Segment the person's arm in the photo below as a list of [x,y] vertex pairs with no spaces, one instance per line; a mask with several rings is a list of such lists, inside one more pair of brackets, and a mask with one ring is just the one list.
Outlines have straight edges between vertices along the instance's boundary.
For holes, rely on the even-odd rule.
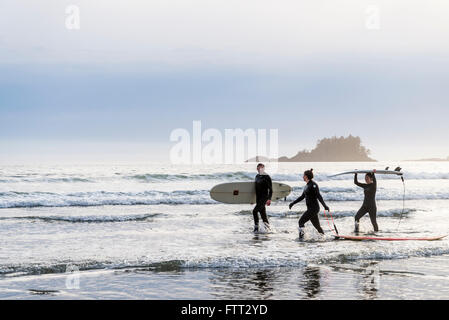
[[377,188],[377,181],[375,173],[373,173],[373,182],[376,188]]
[[271,200],[272,198],[273,190],[271,177],[269,176],[267,176],[268,184],[268,189],[269,191],[268,196],[268,200]]
[[304,201],[305,196],[305,192],[303,192],[301,196],[291,203],[289,205],[290,210],[294,205],[302,201],[303,199]]
[[355,173],[354,178],[354,184],[360,187],[364,188],[366,185],[367,184],[363,184],[359,182],[358,181],[358,175],[359,174]]
[[318,185],[316,190],[317,194],[317,197],[318,199],[325,209],[325,210],[330,211],[329,207],[326,204],[323,198],[320,193]]

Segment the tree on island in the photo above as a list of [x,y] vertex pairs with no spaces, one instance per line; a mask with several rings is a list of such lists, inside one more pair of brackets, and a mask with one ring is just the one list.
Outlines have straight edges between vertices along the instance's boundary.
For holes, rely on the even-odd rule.
[[304,150],[299,152],[294,156],[283,161],[302,162],[323,162],[330,161],[334,162],[357,161],[376,161],[369,157],[370,151],[366,147],[362,146],[360,137],[355,137],[351,135],[347,137],[339,137],[325,138],[318,141],[315,149],[310,151]]
[[[283,162],[373,162],[377,161],[369,157],[370,150],[363,146],[362,146],[360,137],[355,137],[351,135],[347,137],[339,137],[325,138],[318,141],[316,146],[312,151],[304,150],[299,152],[294,156],[290,158],[286,157],[281,157],[276,161]],[[248,162],[254,162],[255,158],[248,160]]]

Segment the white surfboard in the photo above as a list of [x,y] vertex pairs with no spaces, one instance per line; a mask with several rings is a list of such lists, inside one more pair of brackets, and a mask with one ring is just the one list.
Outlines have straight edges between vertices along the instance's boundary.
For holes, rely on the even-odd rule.
[[[256,201],[255,182],[237,182],[233,183],[228,183],[220,184],[215,186],[211,189],[210,194],[211,198],[219,202],[230,204],[254,204]],[[276,201],[282,199],[286,197],[291,193],[292,189],[291,187],[285,184],[276,182],[272,182],[273,192],[272,201]]]
[[360,174],[373,173],[378,174],[395,175],[402,176],[403,174],[403,172],[390,170],[355,170],[353,171],[349,171],[328,176],[330,177],[334,177],[343,175],[354,174]]

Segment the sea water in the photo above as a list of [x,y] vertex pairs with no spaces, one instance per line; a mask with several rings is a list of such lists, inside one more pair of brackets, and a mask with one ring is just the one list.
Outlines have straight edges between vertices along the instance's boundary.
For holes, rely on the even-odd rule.
[[[253,234],[252,205],[231,205],[218,203],[210,198],[209,191],[214,185],[227,182],[252,181],[256,173],[254,164],[185,166],[150,163],[91,163],[87,164],[60,164],[0,165],[0,298],[39,299],[112,299],[415,299],[449,299],[449,238],[438,241],[334,241],[332,228],[321,212],[321,224],[327,235],[323,239],[308,222],[305,241],[298,241],[298,219],[305,210],[305,203],[299,203],[289,211],[288,204],[301,195],[304,184],[301,173],[312,166],[323,197],[331,209],[335,224],[341,234],[351,234],[354,227],[354,216],[363,201],[363,190],[353,184],[353,176],[327,177],[332,174],[347,170],[395,167],[397,163],[282,163],[270,173],[273,180],[292,185],[293,191],[286,201],[275,202],[267,209],[273,232],[268,234]],[[378,236],[399,237],[424,237],[449,234],[449,162],[404,162],[405,196],[402,182],[398,176],[378,176]],[[366,215],[361,221],[361,233],[373,233],[369,219]]]

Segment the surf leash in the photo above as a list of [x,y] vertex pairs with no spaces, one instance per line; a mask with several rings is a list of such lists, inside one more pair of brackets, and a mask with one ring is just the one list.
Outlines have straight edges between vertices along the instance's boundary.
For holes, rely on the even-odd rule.
[[405,212],[405,198],[406,192],[405,181],[403,176],[401,176],[401,179],[403,183],[403,207],[400,217],[399,222],[397,228],[398,230],[402,219],[402,217]]
[[337,238],[339,235],[338,230],[334,222],[332,215],[330,211],[329,212],[330,217],[331,217],[334,228],[333,230],[330,224],[329,220],[326,214],[326,210],[324,210],[324,214],[329,226],[330,230],[334,232]]

